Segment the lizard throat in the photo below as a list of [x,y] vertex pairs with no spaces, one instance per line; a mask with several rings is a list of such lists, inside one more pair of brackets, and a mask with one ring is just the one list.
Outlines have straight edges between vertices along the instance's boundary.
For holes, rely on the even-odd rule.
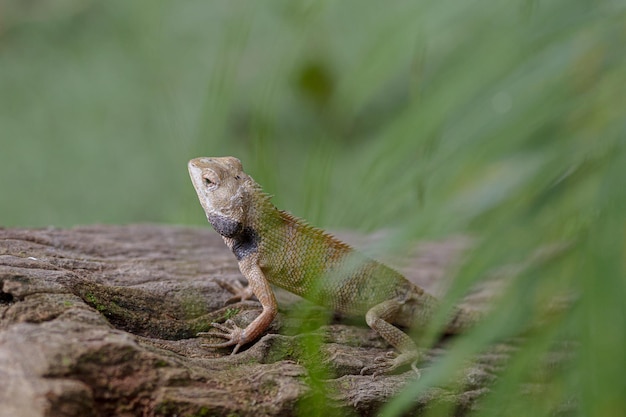
[[214,214],[210,214],[207,218],[215,230],[224,237],[232,240],[232,244],[231,249],[235,255],[238,261],[252,253],[256,253],[258,249],[259,236],[253,228],[249,227],[244,227],[242,223],[224,216]]
[[221,235],[228,238],[233,238],[237,235],[240,234],[243,229],[243,225],[242,223],[222,215],[214,214],[208,214],[207,217],[208,220],[215,230]]

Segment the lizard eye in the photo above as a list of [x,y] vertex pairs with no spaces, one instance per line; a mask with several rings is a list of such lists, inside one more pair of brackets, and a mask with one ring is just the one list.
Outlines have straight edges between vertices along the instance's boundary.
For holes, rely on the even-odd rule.
[[220,184],[220,179],[218,174],[212,170],[208,169],[206,171],[202,172],[202,180],[203,184],[206,188],[211,189],[217,188]]
[[218,185],[218,181],[216,179],[209,175],[206,175],[202,177],[203,182],[206,187],[208,187],[212,188],[217,186]]

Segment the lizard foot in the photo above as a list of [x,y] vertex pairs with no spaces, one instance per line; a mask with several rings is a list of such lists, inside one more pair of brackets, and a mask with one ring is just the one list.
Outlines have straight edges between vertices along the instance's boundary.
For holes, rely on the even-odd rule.
[[206,332],[201,332],[197,333],[197,336],[202,337],[218,337],[227,339],[225,342],[219,343],[202,344],[201,347],[216,348],[221,348],[236,345],[231,354],[236,354],[241,346],[246,343],[246,338],[243,329],[236,325],[233,321],[229,319],[224,324],[218,323],[211,323],[211,326],[217,329]]
[[228,299],[225,304],[230,304],[238,301],[242,301],[250,299],[254,296],[252,289],[248,286],[244,286],[241,282],[237,280],[231,281],[221,280],[217,280],[217,283],[223,288],[227,290],[234,295]]
[[419,356],[417,352],[408,352],[399,354],[394,351],[388,351],[386,354],[376,357],[373,365],[363,367],[360,373],[361,375],[365,375],[371,372],[373,377],[377,377],[379,375],[389,373],[402,366],[409,364],[413,370],[417,374],[417,378],[421,378],[421,374],[416,365]]

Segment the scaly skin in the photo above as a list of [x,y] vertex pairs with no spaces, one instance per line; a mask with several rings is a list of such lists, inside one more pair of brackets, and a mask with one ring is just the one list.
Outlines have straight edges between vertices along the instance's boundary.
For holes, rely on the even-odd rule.
[[[248,299],[254,294],[263,306],[263,312],[243,330],[229,320],[225,324],[213,323],[214,330],[199,335],[225,338],[225,342],[206,345],[212,347],[234,346],[233,355],[243,345],[257,339],[269,327],[277,312],[277,305],[270,283],[344,315],[365,316],[368,325],[399,351],[398,355],[387,355],[377,359],[375,364],[362,369],[361,374],[371,373],[375,374],[386,373],[409,363],[418,374],[415,364],[419,356],[415,342],[394,325],[405,327],[425,327],[438,304],[436,299],[408,281],[401,274],[379,262],[368,258],[332,236],[277,208],[270,202],[270,198],[252,178],[244,172],[240,161],[233,157],[200,157],[189,161],[188,166],[191,179],[208,220],[237,258],[240,270],[249,283],[248,288],[239,287],[231,289],[236,293],[235,299]],[[457,309],[445,332],[456,333],[463,330],[476,321],[476,315]]]

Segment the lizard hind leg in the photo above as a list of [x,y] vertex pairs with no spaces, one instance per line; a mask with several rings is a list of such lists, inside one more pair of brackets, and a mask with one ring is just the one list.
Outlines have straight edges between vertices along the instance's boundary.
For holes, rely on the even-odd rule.
[[250,286],[244,286],[240,281],[236,280],[231,281],[221,280],[215,280],[219,285],[234,295],[228,299],[225,304],[227,305],[239,301],[244,301],[249,299],[253,297],[254,293]]
[[366,317],[367,324],[373,329],[391,345],[396,348],[398,352],[391,351],[384,355],[377,357],[373,365],[365,366],[359,374],[363,375],[371,373],[375,376],[393,371],[398,368],[409,364],[419,377],[420,373],[416,365],[419,355],[417,347],[411,338],[401,330],[390,323],[402,312],[402,302],[392,299],[378,304],[368,310]]

